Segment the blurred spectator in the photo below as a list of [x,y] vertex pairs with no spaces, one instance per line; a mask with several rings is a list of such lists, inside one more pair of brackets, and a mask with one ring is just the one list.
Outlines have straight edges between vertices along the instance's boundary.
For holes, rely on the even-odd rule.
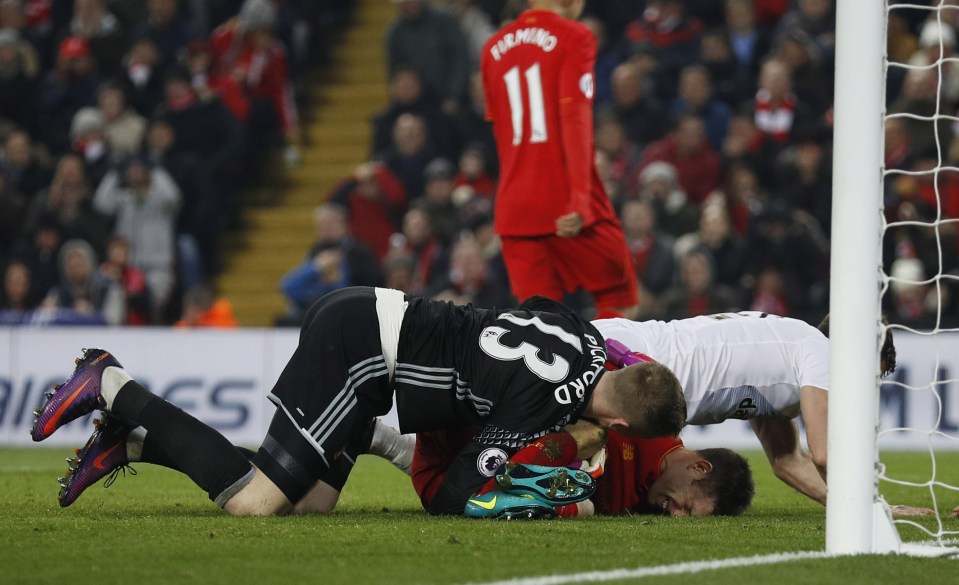
[[626,32],[626,38],[633,55],[638,54],[648,55],[655,63],[656,88],[661,98],[672,99],[680,71],[683,67],[694,63],[699,53],[700,39],[703,29],[702,23],[686,14],[685,4],[684,0],[648,0],[641,18],[629,23]]
[[90,51],[88,42],[81,37],[72,36],[64,39],[60,45],[55,68],[44,75],[37,97],[39,120],[39,124],[44,142],[56,153],[61,153],[68,149],[71,121],[78,110],[84,107],[93,107],[96,103],[96,93],[100,83]]
[[234,316],[232,306],[228,299],[221,297],[217,297],[209,286],[202,285],[191,288],[184,292],[182,304],[183,308],[181,318],[175,322],[175,327],[184,328],[235,328],[240,325]]
[[101,276],[111,283],[111,289],[115,286],[123,292],[124,317],[120,324],[127,325],[146,325],[151,323],[151,307],[150,296],[145,273],[130,263],[130,245],[125,237],[116,234],[110,238],[107,248],[106,258],[99,268]]
[[713,261],[708,252],[700,248],[689,252],[680,259],[680,282],[662,295],[663,315],[664,320],[679,319],[702,315],[725,312],[732,312],[742,309],[734,289],[715,283]]
[[42,147],[35,145],[29,133],[23,130],[14,129],[7,134],[0,151],[0,166],[4,167],[8,175],[8,179],[17,191],[23,194],[28,200],[33,198],[36,193],[48,185],[52,175],[48,155]]
[[398,13],[387,33],[386,46],[388,66],[391,72],[401,65],[408,65],[417,69],[428,92],[438,97],[445,112],[450,114],[456,111],[467,92],[468,76],[471,71],[467,43],[456,17],[431,5],[427,0],[397,0]]
[[689,200],[686,194],[677,184],[676,169],[673,165],[665,162],[653,162],[646,166],[640,174],[640,198],[650,202],[655,210],[659,225],[663,231],[675,237],[694,230],[698,224],[699,208]]
[[792,31],[800,30],[815,42],[824,59],[831,61],[834,53],[835,41],[835,9],[832,0],[797,0],[789,12],[782,17],[777,26],[774,36],[774,44]]
[[598,114],[594,121],[596,149],[606,155],[609,166],[607,180],[613,184],[607,186],[607,193],[613,202],[615,208],[620,206],[622,196],[636,196],[639,192],[639,168],[642,152],[627,136],[624,128],[615,115],[609,112]]
[[701,212],[698,231],[685,234],[677,239],[674,250],[676,256],[680,258],[686,255],[692,249],[702,249],[708,251],[713,261],[714,279],[716,283],[734,288],[739,286],[744,273],[748,251],[742,238],[732,229],[726,206],[722,201],[714,200],[704,206]]
[[810,134],[800,138],[795,146],[785,153],[778,171],[779,185],[778,189],[779,195],[791,203],[794,207],[808,211],[816,220],[826,234],[830,234],[832,215],[832,160],[823,144],[827,142],[827,138],[823,138],[814,134]]
[[806,212],[795,210],[781,200],[773,199],[756,219],[747,237],[748,253],[746,272],[751,278],[754,285],[765,269],[774,268],[780,273],[793,314],[806,315],[826,311],[828,296],[825,289],[829,279],[828,264],[829,256],[828,243],[820,227]]
[[641,287],[640,294],[640,316],[647,316],[658,313],[657,298],[674,283],[675,262],[673,248],[675,241],[673,237],[658,228],[655,209],[649,200],[631,199],[624,202],[620,214],[626,240]]
[[175,226],[181,199],[179,188],[165,170],[153,167],[143,158],[135,157],[130,159],[117,169],[108,173],[97,189],[94,198],[94,206],[97,211],[115,219],[114,234],[122,236],[129,242],[131,263],[146,274],[152,302],[152,317],[158,320],[169,301],[175,285]]
[[[39,303],[31,288],[31,275],[29,267],[22,262],[14,260],[6,264],[3,276],[3,287],[0,291],[0,312],[9,311],[24,312],[36,308]],[[1,320],[5,322],[6,318]]]
[[491,176],[498,177],[498,159],[496,155],[496,144],[491,125],[486,118],[485,98],[480,71],[474,71],[469,78],[469,95],[464,107],[460,108],[452,117],[448,118],[452,128],[452,139],[454,150],[458,153],[460,148],[474,144],[481,144],[487,156],[487,166]]
[[462,224],[459,207],[453,203],[454,180],[454,167],[449,161],[443,158],[436,158],[428,164],[424,171],[425,183],[423,201],[424,207],[430,215],[433,231],[439,241],[445,246],[450,246],[462,228]]
[[15,185],[9,179],[8,171],[0,165],[0,258],[4,257],[5,253],[12,245],[22,223],[27,205],[26,197],[15,189]]
[[149,39],[157,50],[158,56],[156,64],[163,68],[173,67],[177,62],[181,51],[185,49],[190,42],[198,37],[200,33],[195,27],[191,20],[185,17],[180,10],[179,0],[146,0],[146,18],[133,28],[130,37],[136,41]]
[[[919,48],[918,37],[911,29],[908,20],[898,11],[889,11],[888,16],[887,41],[887,52],[889,61],[893,63],[907,63]],[[899,67],[887,67],[886,98],[887,103],[892,103],[899,94],[907,70]]]
[[40,59],[40,64],[44,69],[49,68],[52,63],[54,50],[53,39],[54,28],[53,15],[54,9],[53,2],[46,0],[1,0],[0,5],[0,29],[9,29],[17,31],[23,39],[35,48]]
[[731,118],[726,139],[722,145],[721,152],[724,159],[728,161],[736,161],[748,164],[760,175],[763,183],[769,183],[773,181],[771,174],[779,148],[775,145],[772,138],[760,131],[757,127],[753,116],[741,114]]
[[223,192],[223,185],[217,185],[213,175],[213,169],[195,152],[175,150],[176,132],[169,123],[160,118],[150,123],[142,153],[152,164],[168,171],[182,192],[182,206],[178,214],[177,233],[189,235],[197,244],[205,276],[211,276],[219,271],[221,262],[219,250],[219,238],[228,226],[229,218],[222,202],[228,195]]
[[429,212],[422,206],[414,206],[404,215],[402,232],[391,237],[391,253],[406,253],[412,260],[412,295],[425,295],[429,288],[444,277],[449,265],[449,251],[434,235]]
[[690,114],[697,116],[703,121],[707,136],[713,148],[717,149],[721,147],[725,139],[731,114],[729,106],[714,98],[708,71],[700,65],[692,65],[683,69],[680,75],[679,89],[677,98],[673,102],[672,109],[673,115]]
[[441,111],[438,103],[425,94],[419,73],[413,67],[400,65],[391,73],[389,85],[390,103],[385,109],[377,113],[373,119],[373,138],[371,152],[374,156],[389,151],[392,141],[392,133],[397,120],[403,114],[413,114],[424,120],[431,142],[440,145],[440,149],[444,151],[451,147],[452,138],[449,134],[449,120]]
[[755,4],[753,0],[726,0],[724,4],[725,24],[726,37],[737,65],[737,74],[731,77],[747,82],[755,82],[762,57],[770,50],[770,40],[767,31],[757,25],[755,11]]
[[935,325],[939,302],[936,291],[936,287],[929,285],[923,264],[918,258],[904,257],[894,261],[889,274],[894,314],[893,321],[903,323],[909,326],[927,328]]
[[127,107],[124,89],[119,83],[109,82],[101,85],[98,94],[97,105],[104,122],[104,135],[112,153],[119,157],[127,156],[135,153],[140,150],[146,130],[146,119]]
[[87,177],[91,184],[95,185],[99,183],[113,164],[115,159],[106,135],[106,122],[101,111],[94,107],[84,107],[77,111],[71,122],[70,137],[73,151],[81,156],[84,162]]
[[48,309],[67,309],[91,319],[98,319],[110,325],[122,325],[125,315],[122,290],[119,283],[104,278],[97,269],[97,258],[91,246],[83,240],[73,239],[64,243],[59,253],[60,281],[48,294],[41,305]]
[[614,69],[611,82],[613,111],[623,127],[630,141],[642,148],[663,136],[667,126],[666,112],[649,89],[644,71],[637,62],[628,61],[619,65]]
[[478,66],[480,54],[488,38],[495,32],[496,28],[493,24],[488,13],[484,12],[477,4],[476,0],[451,0],[452,7],[457,18],[467,46],[469,62],[474,69]]
[[808,109],[792,92],[792,76],[788,67],[782,60],[770,59],[763,63],[760,73],[759,88],[751,106],[756,127],[764,134],[772,139],[774,143],[781,145],[788,142],[796,128],[808,119]]
[[815,116],[820,116],[831,106],[834,91],[833,86],[833,75],[824,65],[817,45],[801,30],[795,30],[782,37],[777,45],[776,56],[781,59],[791,72],[792,88],[799,102],[810,108]]
[[739,104],[750,97],[754,84],[755,74],[750,76],[749,72],[741,70],[733,52],[729,39],[723,30],[715,30],[706,32],[702,38],[700,58],[700,64],[707,69],[714,86],[717,98],[732,106]]
[[398,250],[387,255],[383,262],[384,280],[385,287],[402,291],[409,295],[414,294],[414,262],[411,255],[401,250]]
[[721,159],[708,142],[702,120],[695,115],[685,114],[678,118],[674,131],[663,139],[649,145],[644,153],[640,168],[644,168],[656,161],[668,162],[676,168],[679,183],[692,201],[699,203],[717,187],[722,177]]
[[91,52],[101,74],[108,77],[113,75],[119,70],[125,45],[126,35],[121,22],[105,5],[104,0],[74,0],[72,18],[68,26],[69,35],[86,39],[89,44]]
[[251,103],[245,89],[234,76],[226,74],[214,68],[214,54],[213,47],[208,41],[198,40],[190,43],[187,53],[186,66],[190,76],[192,86],[201,100],[206,101],[211,99],[218,98],[241,124],[246,124],[250,117]]
[[39,65],[36,57],[28,43],[22,41],[18,32],[12,29],[0,29],[0,123],[7,122],[32,130],[36,130],[36,96],[39,73]]
[[107,219],[93,209],[92,200],[93,191],[88,180],[82,158],[76,154],[71,153],[63,156],[57,161],[53,177],[48,188],[41,190],[32,200],[25,224],[25,233],[31,233],[41,229],[44,224],[55,220],[57,231],[68,239],[78,238],[87,241],[93,246],[95,251],[105,251],[110,232]]
[[607,25],[602,19],[592,15],[586,14],[579,21],[592,30],[597,42],[597,55],[594,69],[595,75],[594,104],[598,111],[611,107],[612,93],[612,87],[611,80],[615,69],[624,59],[619,43],[614,43],[607,33]]
[[299,325],[310,306],[321,297],[333,291],[354,285],[349,263],[337,242],[321,242],[314,246],[306,260],[283,276],[280,283],[280,288],[288,304],[286,313],[278,320],[278,324],[290,326]]
[[427,165],[434,157],[435,150],[429,142],[425,121],[420,117],[413,114],[403,114],[397,118],[393,128],[392,139],[392,147],[381,157],[384,163],[402,183],[407,197],[412,201],[422,196],[424,187],[424,172]]
[[315,240],[303,262],[285,275],[279,285],[288,302],[286,313],[278,319],[277,325],[294,326],[300,324],[305,313],[314,302],[326,293],[349,286],[382,286],[383,277],[376,257],[368,247],[350,236],[346,210],[338,204],[326,203],[314,209]]
[[328,199],[338,204],[348,210],[350,231],[354,237],[374,251],[378,259],[384,259],[390,249],[390,235],[399,230],[407,205],[407,199],[402,185],[393,173],[383,164],[370,162],[359,165],[356,169],[353,176],[345,180],[332,191]]
[[945,120],[932,121],[932,118],[948,107],[937,98],[937,76],[933,71],[923,70],[909,70],[906,74],[901,93],[896,101],[888,105],[888,114],[907,114],[927,118],[922,120],[909,117],[899,118],[909,136],[909,141],[914,152],[918,153],[943,151],[944,156],[951,134],[951,123]]
[[758,276],[752,300],[748,305],[750,310],[784,316],[792,315],[786,292],[782,274],[777,268],[769,266],[761,271]]
[[495,197],[497,184],[489,169],[489,157],[493,154],[487,151],[482,143],[471,143],[466,146],[460,156],[457,170],[454,179],[454,184],[457,190],[464,188],[469,189],[469,196],[491,200]]
[[906,169],[911,168],[915,160],[915,156],[911,138],[904,119],[900,117],[888,117],[884,123],[885,130],[884,141],[884,164],[886,169]]
[[761,185],[754,170],[750,165],[740,162],[734,162],[728,167],[727,175],[721,190],[711,194],[703,205],[721,204],[725,208],[733,230],[740,235],[745,235],[755,218],[762,212],[768,201],[768,195]]
[[214,67],[218,74],[234,77],[251,97],[250,134],[257,137],[256,143],[270,143],[264,136],[277,135],[279,143],[285,140],[287,162],[292,164],[299,161],[298,147],[300,140],[298,114],[288,70],[287,54],[283,45],[274,35],[277,18],[276,9],[270,0],[245,0],[236,19],[219,26],[213,33],[211,40],[215,56]]
[[156,118],[165,122],[172,128],[174,141],[169,154],[183,155],[202,162],[211,179],[209,186],[211,192],[205,195],[212,198],[222,218],[234,219],[237,213],[237,198],[238,184],[241,179],[241,163],[244,146],[242,131],[238,123],[218,99],[200,100],[185,73],[180,71],[169,74],[165,82],[165,99],[163,107]]
[[160,56],[155,42],[147,37],[133,42],[123,59],[124,74],[122,80],[129,103],[139,114],[145,117],[151,116],[164,99],[164,79],[165,71],[160,62]]
[[183,311],[178,320],[174,323],[174,327],[186,328],[191,327],[209,327],[219,329],[231,329],[241,326],[233,315],[233,306],[227,298],[217,297],[209,287],[200,285],[189,288],[183,295]]
[[447,300],[461,305],[472,304],[477,307],[490,308],[500,308],[509,307],[512,303],[507,284],[496,279],[495,274],[491,271],[481,246],[475,239],[468,237],[461,239],[453,246],[448,273],[444,281],[432,287],[429,297],[439,300]]
[[41,217],[36,223],[34,228],[28,232],[29,239],[25,238],[17,243],[14,248],[13,257],[29,267],[31,275],[31,297],[36,298],[43,298],[59,281],[58,253],[64,240],[64,232],[55,215],[49,214]]

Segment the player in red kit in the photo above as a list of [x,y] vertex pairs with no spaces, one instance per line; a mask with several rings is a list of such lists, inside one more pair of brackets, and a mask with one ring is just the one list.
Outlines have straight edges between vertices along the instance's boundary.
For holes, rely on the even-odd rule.
[[595,169],[592,113],[594,85],[593,70],[598,45],[590,29],[576,22],[584,7],[584,0],[531,0],[532,7],[489,39],[480,59],[488,119],[492,120],[501,167],[500,180],[495,205],[495,230],[499,235],[513,293],[521,300],[538,294],[562,301],[564,293],[581,287],[592,293],[598,314],[632,316],[639,300],[637,283],[621,227]]
[[[558,516],[569,517],[586,515],[661,514],[676,516],[735,515],[743,513],[751,502],[754,491],[751,473],[745,459],[729,449],[689,450],[679,438],[632,439],[613,432],[598,435],[589,429],[592,425],[582,422],[567,430],[548,434],[513,455],[510,462],[553,467],[576,465],[584,454],[596,449],[605,436],[606,454],[602,474],[597,478],[591,506],[573,504],[557,507]],[[461,428],[453,430],[418,433],[411,469],[412,481],[424,507],[428,510],[447,469],[460,450],[471,438],[470,429]],[[497,487],[491,479],[476,495],[493,494]]]

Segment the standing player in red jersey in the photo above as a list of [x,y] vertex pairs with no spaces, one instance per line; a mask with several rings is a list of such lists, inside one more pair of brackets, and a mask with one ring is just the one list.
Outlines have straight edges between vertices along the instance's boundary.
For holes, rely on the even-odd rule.
[[531,0],[532,7],[489,39],[480,59],[488,119],[492,121],[502,171],[495,204],[495,231],[501,236],[503,253],[513,294],[522,300],[538,294],[561,301],[565,292],[582,287],[592,294],[599,315],[633,316],[638,302],[638,286],[621,227],[595,169],[592,108],[594,88],[593,69],[598,45],[590,29],[574,21],[581,15],[585,0]]

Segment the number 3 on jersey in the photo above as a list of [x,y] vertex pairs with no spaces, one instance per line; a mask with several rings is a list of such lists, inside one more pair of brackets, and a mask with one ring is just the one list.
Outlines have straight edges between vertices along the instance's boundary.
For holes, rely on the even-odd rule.
[[[526,341],[520,341],[518,346],[505,345],[500,338],[511,330],[496,325],[492,325],[485,328],[480,336],[479,345],[486,354],[495,359],[502,361],[512,361],[522,359],[529,370],[540,378],[556,384],[566,378],[570,370],[570,363],[564,358],[551,352],[552,363],[539,358],[540,348]],[[552,336],[582,352],[582,345],[577,337],[557,326],[545,323],[537,317],[526,319],[507,313],[499,318],[521,326],[532,326],[542,332]]]
[[[538,62],[524,71],[529,106],[530,122],[530,143],[542,143],[548,140],[540,66]],[[522,143],[525,119],[525,113],[519,66],[513,66],[503,77],[507,90],[511,114],[513,133],[513,146]]]

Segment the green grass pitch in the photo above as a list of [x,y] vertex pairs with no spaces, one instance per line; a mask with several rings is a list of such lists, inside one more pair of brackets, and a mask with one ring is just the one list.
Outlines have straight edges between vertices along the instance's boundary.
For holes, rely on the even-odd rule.
[[[270,518],[230,518],[221,512],[185,476],[163,469],[141,464],[135,477],[121,477],[110,490],[94,485],[70,509],[58,508],[56,479],[65,469],[66,449],[0,449],[0,584],[64,583],[75,584],[227,583],[264,585],[274,583],[410,584],[472,583],[662,565],[795,551],[823,550],[825,537],[824,510],[776,481],[761,454],[749,454],[758,486],[753,508],[740,518],[619,517],[561,521],[501,522],[429,517],[422,511],[407,478],[380,459],[363,457],[346,487],[336,514],[325,516]],[[611,582],[686,583],[701,579],[711,584],[778,583],[906,584],[956,582],[959,560],[883,556],[800,560],[781,564]],[[920,481],[929,479],[932,466],[928,454],[895,453],[883,457],[891,474]],[[891,503],[930,505],[929,490],[884,486]],[[959,453],[938,456],[938,480],[959,486]],[[942,506],[959,506],[959,492],[942,490]],[[906,540],[925,538],[917,529],[904,530]],[[944,520],[946,530],[959,530],[959,520]]]

